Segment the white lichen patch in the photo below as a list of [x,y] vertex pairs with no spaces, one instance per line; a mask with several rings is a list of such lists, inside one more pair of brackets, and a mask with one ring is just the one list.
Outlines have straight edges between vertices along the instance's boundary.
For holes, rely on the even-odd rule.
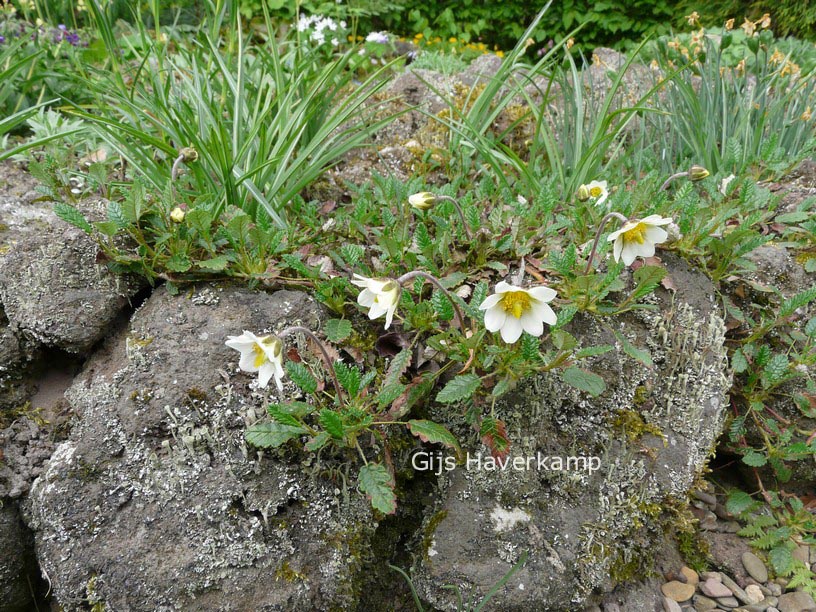
[[490,518],[494,524],[493,530],[498,533],[513,529],[519,523],[525,523],[531,520],[531,515],[517,507],[511,510],[507,510],[497,505],[490,514]]

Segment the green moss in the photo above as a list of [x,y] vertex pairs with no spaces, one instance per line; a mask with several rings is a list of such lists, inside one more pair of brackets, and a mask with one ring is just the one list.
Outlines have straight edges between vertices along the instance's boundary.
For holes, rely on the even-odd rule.
[[205,402],[208,397],[206,393],[200,389],[194,387],[186,390],[186,394],[189,399],[194,402]]
[[433,515],[428,522],[423,532],[422,545],[423,556],[426,562],[429,562],[430,558],[428,553],[433,543],[435,532],[441,522],[446,518],[448,514],[447,510],[442,510]]
[[291,583],[297,581],[305,581],[306,576],[292,569],[288,561],[283,561],[276,570],[275,573],[276,580],[283,580]]
[[[641,414],[634,410],[619,410],[615,414],[612,426],[615,431],[625,436],[631,442],[635,442],[643,438],[644,435],[650,434],[663,439],[665,445],[666,439],[664,434],[657,425],[646,422]],[[637,389],[635,394],[637,397]]]

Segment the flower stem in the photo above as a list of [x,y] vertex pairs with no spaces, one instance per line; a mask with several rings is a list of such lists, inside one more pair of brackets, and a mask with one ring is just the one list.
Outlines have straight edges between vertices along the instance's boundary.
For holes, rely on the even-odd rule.
[[673,180],[689,175],[689,171],[679,172],[674,174],[667,178],[658,191],[665,191]]
[[464,333],[465,327],[464,318],[458,304],[456,302],[450,292],[443,287],[440,281],[430,274],[420,271],[411,271],[396,279],[396,282],[401,286],[405,283],[417,277],[422,278],[430,282],[440,290],[449,300],[453,306],[462,332]]
[[293,326],[285,329],[277,335],[281,339],[289,335],[297,333],[302,333],[312,339],[318,347],[323,360],[331,376],[332,380],[338,399],[342,397],[343,393],[335,372],[331,359],[324,345],[311,330],[302,326]]
[[619,213],[615,212],[610,212],[602,218],[593,243],[592,249],[590,253],[585,272],[585,276],[590,273],[593,260],[596,253],[598,244],[606,224],[610,218],[614,217],[625,223],[629,221],[626,217]]
[[450,196],[442,195],[438,195],[435,199],[441,200],[445,200],[449,201],[453,203],[459,215],[463,225],[464,230],[468,239],[472,239],[473,237],[464,216],[463,211],[460,205],[456,199]]

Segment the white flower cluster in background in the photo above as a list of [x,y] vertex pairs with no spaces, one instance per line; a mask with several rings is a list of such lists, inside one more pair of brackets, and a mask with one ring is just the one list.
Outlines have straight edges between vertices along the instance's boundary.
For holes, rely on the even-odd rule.
[[298,20],[296,29],[300,32],[309,32],[309,39],[319,45],[329,42],[334,47],[339,46],[340,38],[344,32],[347,26],[345,21],[338,22],[331,18],[320,15],[302,15]]

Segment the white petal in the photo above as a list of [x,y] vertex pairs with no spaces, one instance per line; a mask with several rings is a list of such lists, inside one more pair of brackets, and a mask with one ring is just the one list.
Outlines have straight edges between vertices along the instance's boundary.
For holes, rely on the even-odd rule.
[[544,330],[543,321],[537,317],[534,311],[531,310],[524,313],[519,320],[525,332],[537,337],[542,335]]
[[673,218],[662,218],[660,215],[654,214],[641,219],[641,222],[645,223],[649,225],[664,225],[669,224],[673,222]]
[[497,294],[505,293],[511,291],[515,291],[519,289],[511,285],[504,281],[500,281],[496,286],[495,290]]
[[545,303],[539,302],[533,304],[532,309],[533,315],[542,321],[550,325],[554,325],[557,321],[557,317],[551,307]]
[[543,312],[539,313],[540,318],[546,323],[551,326],[555,325],[557,321],[557,315],[550,306],[546,304],[542,304],[541,307],[543,310]]
[[620,260],[623,247],[623,239],[620,235],[615,241],[613,248],[613,256],[616,262]]
[[365,307],[371,307],[375,303],[376,297],[374,293],[368,289],[364,289],[358,296],[357,303]]
[[647,226],[645,234],[646,240],[654,244],[659,244],[665,242],[668,237],[668,232],[660,227],[654,226]]
[[501,328],[501,336],[506,343],[515,343],[519,338],[523,330],[520,320],[512,316],[508,316]]
[[652,243],[647,241],[642,244],[633,244],[633,251],[637,257],[638,256],[645,258],[652,257],[655,253],[655,245]]
[[369,312],[369,319],[373,320],[387,313],[388,309],[379,303],[376,302],[371,305]]
[[256,353],[252,350],[247,351],[242,351],[241,356],[239,363],[239,368],[244,371],[249,372],[256,372],[259,368],[255,365]]
[[615,240],[619,237],[628,229],[631,229],[626,227],[627,224],[624,224],[624,226],[617,230],[609,234],[607,241],[610,242]]
[[489,309],[485,313],[485,326],[488,331],[495,332],[502,328],[507,317],[507,313],[500,307],[494,307]]
[[498,304],[501,301],[502,297],[500,294],[496,293],[489,296],[477,307],[481,310],[486,310],[491,308]]
[[387,309],[386,316],[385,325],[385,329],[389,328],[392,322],[393,316],[394,314],[396,309],[396,305],[393,305]]
[[270,379],[271,379],[273,375],[275,370],[274,366],[269,362],[264,363],[259,370],[259,386],[262,388],[266,388]]
[[356,274],[353,274],[354,279],[350,281],[354,285],[360,287],[367,287],[369,279],[366,277]]
[[555,298],[557,294],[555,290],[545,286],[540,286],[538,287],[534,287],[528,290],[528,293],[536,300],[543,302],[548,302]]
[[621,257],[625,265],[628,266],[632,264],[637,257],[636,248],[637,243],[626,243],[623,247],[621,253]]

